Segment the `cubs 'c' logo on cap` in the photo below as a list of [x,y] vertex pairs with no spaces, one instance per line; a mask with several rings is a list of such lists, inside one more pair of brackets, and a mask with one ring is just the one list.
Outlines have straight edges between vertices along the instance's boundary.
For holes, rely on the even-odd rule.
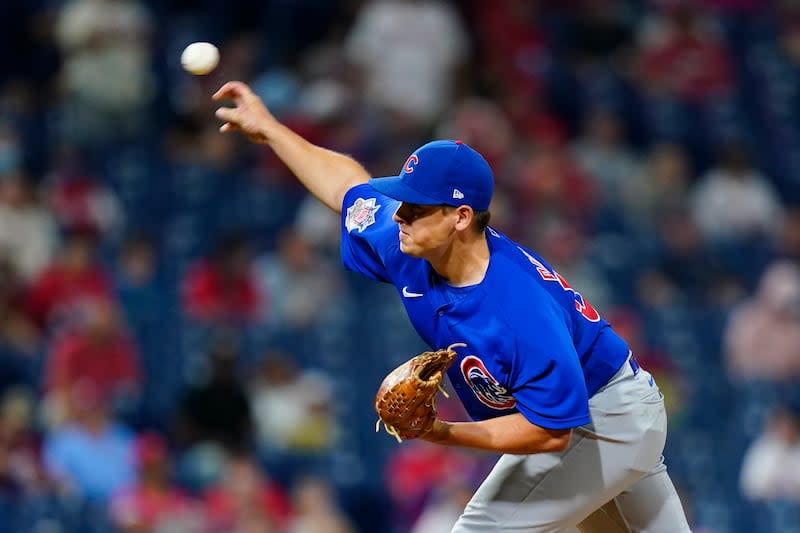
[[463,359],[460,366],[463,377],[478,399],[484,404],[494,409],[510,409],[514,407],[516,403],[514,398],[508,392],[491,374],[486,368],[482,360],[472,354]]
[[419,163],[419,159],[416,154],[412,154],[407,160],[404,166],[404,172],[409,173],[414,172],[414,167]]
[[356,229],[361,233],[369,226],[375,223],[375,214],[382,205],[376,203],[376,198],[371,198],[365,199],[361,198],[357,198],[351,207],[347,208],[345,221],[346,229],[350,232]]

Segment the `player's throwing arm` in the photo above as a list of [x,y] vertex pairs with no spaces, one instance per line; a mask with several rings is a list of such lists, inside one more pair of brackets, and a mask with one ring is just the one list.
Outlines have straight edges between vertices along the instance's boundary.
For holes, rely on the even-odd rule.
[[337,213],[341,212],[341,203],[346,191],[358,184],[367,182],[370,176],[360,164],[350,157],[313,144],[298,135],[278,121],[270,112],[259,97],[244,82],[232,81],[223,85],[213,96],[214,101],[231,101],[234,107],[219,107],[215,115],[224,122],[220,128],[221,133],[239,132],[255,143],[268,145],[307,189],[322,202]]

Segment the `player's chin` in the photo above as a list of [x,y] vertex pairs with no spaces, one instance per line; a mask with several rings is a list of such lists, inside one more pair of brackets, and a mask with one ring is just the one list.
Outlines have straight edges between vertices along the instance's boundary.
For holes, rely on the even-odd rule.
[[414,257],[421,257],[421,252],[420,248],[412,243],[410,243],[401,239],[399,243],[400,251],[407,255]]

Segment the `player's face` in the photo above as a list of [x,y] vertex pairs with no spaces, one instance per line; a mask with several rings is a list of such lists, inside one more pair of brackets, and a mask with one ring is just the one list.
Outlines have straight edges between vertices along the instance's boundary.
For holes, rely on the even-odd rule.
[[455,225],[454,210],[446,206],[436,205],[422,205],[403,202],[393,216],[393,220],[398,224],[400,248],[402,252],[415,257],[424,257],[437,250],[445,248],[450,243],[455,232],[454,223]]

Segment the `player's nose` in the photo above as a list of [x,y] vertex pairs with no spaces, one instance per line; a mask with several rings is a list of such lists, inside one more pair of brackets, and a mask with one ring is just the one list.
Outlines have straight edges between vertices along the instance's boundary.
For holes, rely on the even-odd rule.
[[407,220],[402,216],[401,211],[403,208],[403,204],[401,204],[392,216],[392,220],[396,223],[407,223]]

